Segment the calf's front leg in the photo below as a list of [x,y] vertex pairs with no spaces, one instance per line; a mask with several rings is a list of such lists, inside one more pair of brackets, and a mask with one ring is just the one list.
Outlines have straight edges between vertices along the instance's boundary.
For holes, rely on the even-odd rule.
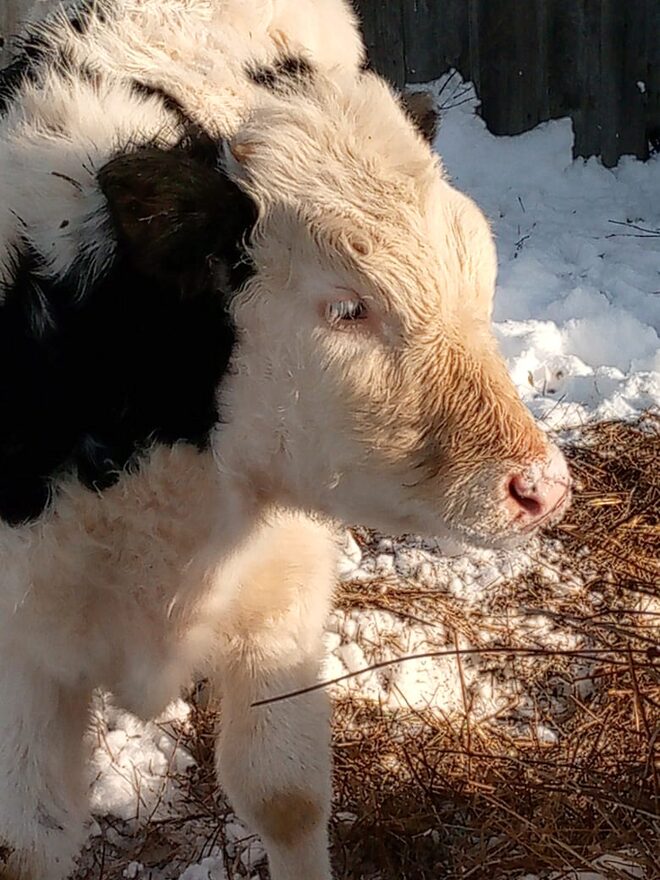
[[329,703],[325,694],[319,691],[257,708],[253,703],[317,683],[322,633],[334,581],[334,539],[327,529],[303,517],[281,517],[257,537],[242,568],[237,596],[218,666],[222,696],[221,729],[217,746],[218,775],[235,809],[261,836],[267,850],[272,880],[331,880],[327,827],[331,796]]
[[83,738],[88,719],[88,695],[72,693],[40,672],[22,664],[13,651],[12,661],[0,667],[0,880],[61,880],[71,873],[75,857],[84,839],[84,820],[87,814],[87,801],[85,784]]

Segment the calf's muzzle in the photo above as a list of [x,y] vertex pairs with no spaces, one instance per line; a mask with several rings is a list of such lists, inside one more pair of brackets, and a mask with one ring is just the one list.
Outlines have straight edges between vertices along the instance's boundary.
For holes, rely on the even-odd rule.
[[512,473],[507,477],[505,503],[514,524],[521,530],[533,529],[546,522],[550,522],[561,516],[569,502],[571,481],[565,458],[556,446],[552,446],[549,454],[544,460],[534,462],[522,471]]

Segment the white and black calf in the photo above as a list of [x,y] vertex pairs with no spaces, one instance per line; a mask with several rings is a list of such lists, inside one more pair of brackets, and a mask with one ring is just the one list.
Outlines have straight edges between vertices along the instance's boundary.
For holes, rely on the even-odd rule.
[[405,110],[383,81],[361,70],[362,49],[352,13],[341,0],[286,0],[249,4],[233,0],[109,0],[94,5],[73,3],[32,32],[0,84],[0,879],[62,880],[73,868],[87,812],[83,741],[93,688],[108,688],[125,707],[147,718],[159,712],[196,673],[210,676],[224,699],[217,753],[218,775],[236,809],[264,837],[273,880],[329,880],[327,834],[330,794],[328,706],[321,692],[256,708],[255,701],[314,683],[334,577],[336,520],[361,521],[381,529],[456,537],[489,546],[507,546],[562,514],[568,499],[568,472],[560,454],[536,427],[514,390],[489,329],[496,260],[488,225],[474,204],[447,184],[438,160],[410,120],[417,114],[431,137],[428,105],[413,99]]

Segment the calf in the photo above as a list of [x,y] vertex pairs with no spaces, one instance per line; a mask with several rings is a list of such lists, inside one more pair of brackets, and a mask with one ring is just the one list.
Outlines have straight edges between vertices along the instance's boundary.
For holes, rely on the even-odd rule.
[[282,0],[250,5],[234,0],[110,0],[89,5],[73,4],[32,32],[1,81],[0,160],[0,559],[0,831],[2,880],[59,880],[69,874],[82,839],[86,809],[83,741],[92,689],[106,687],[133,713],[152,717],[200,671],[216,681],[225,701],[216,757],[219,776],[236,808],[265,839],[273,880],[329,880],[327,826],[330,798],[328,705],[321,692],[257,708],[253,702],[316,682],[322,630],[335,576],[335,520],[358,521],[386,531],[447,535],[488,546],[512,545],[561,513],[568,500],[568,473],[560,453],[535,426],[507,375],[489,327],[496,263],[489,227],[476,206],[447,183],[438,160],[386,84],[361,70],[362,50],[352,15],[340,0]]

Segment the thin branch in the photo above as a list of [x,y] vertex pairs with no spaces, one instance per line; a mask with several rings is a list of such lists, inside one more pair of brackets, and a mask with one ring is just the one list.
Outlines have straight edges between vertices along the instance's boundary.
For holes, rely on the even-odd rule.
[[627,657],[631,655],[641,655],[652,662],[644,664],[640,668],[655,668],[654,660],[660,657],[660,647],[653,646],[645,650],[629,648],[622,649],[612,648],[573,650],[569,649],[521,648],[502,646],[486,648],[453,649],[412,654],[378,662],[358,670],[293,691],[257,701],[250,705],[254,708],[271,704],[317,691],[367,673],[408,661],[448,657],[459,657],[481,655],[549,656],[572,657],[596,661],[605,660],[614,665],[628,668],[630,660],[612,660],[609,655],[618,654]]
[[650,228],[639,225],[629,221],[619,221],[610,219],[608,222],[615,225],[623,226],[654,237],[660,236],[660,229]]

